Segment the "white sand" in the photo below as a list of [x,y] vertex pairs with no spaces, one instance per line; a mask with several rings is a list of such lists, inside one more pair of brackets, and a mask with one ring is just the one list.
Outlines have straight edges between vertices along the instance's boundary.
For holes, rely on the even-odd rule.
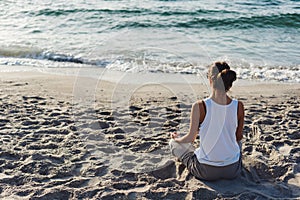
[[209,91],[205,84],[196,84],[196,80],[173,83],[170,78],[149,79],[143,84],[145,77],[141,76],[140,81],[135,82],[133,76],[123,78],[115,77],[116,83],[95,79],[60,76],[37,73],[23,73],[1,73],[0,92],[1,103],[0,130],[1,137],[0,168],[0,198],[9,199],[92,199],[196,199],[235,198],[240,199],[291,198],[300,198],[300,125],[299,121],[300,115],[299,105],[300,84],[275,84],[257,83],[247,84],[241,81],[234,86],[230,95],[244,101],[246,112],[243,146],[243,161],[244,167],[242,176],[232,181],[224,180],[209,182],[198,180],[188,173],[186,169],[170,156],[168,146],[169,132],[174,131],[184,134],[188,129],[191,103],[208,95]]

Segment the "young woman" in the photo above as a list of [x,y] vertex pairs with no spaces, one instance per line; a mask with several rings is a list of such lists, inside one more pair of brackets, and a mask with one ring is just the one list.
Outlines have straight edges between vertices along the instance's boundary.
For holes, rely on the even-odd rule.
[[[191,113],[190,124],[190,129],[188,133],[179,139],[177,133],[171,133],[171,139],[170,143],[171,153],[181,161],[193,175],[201,179],[207,180],[228,179],[232,179],[238,176],[241,172],[242,165],[241,158],[241,145],[242,133],[244,122],[244,107],[242,102],[230,98],[227,93],[236,79],[236,73],[232,70],[226,62],[216,62],[209,67],[208,77],[212,91],[211,96],[201,101],[199,101],[193,104]],[[192,144],[196,138],[198,134],[200,139],[200,146],[195,150]]]

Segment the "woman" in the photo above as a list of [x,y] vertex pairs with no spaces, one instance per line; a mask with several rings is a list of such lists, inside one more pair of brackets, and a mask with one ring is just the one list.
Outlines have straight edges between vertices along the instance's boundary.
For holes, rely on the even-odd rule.
[[[177,133],[171,133],[171,138],[170,145],[172,154],[180,160],[194,176],[204,180],[232,179],[238,176],[241,172],[242,165],[241,158],[241,147],[240,142],[243,136],[242,131],[244,123],[244,107],[242,102],[230,98],[227,93],[236,79],[236,74],[229,66],[226,62],[216,62],[209,67],[208,77],[212,91],[210,97],[193,104],[192,108],[189,133],[179,138]],[[192,144],[196,138],[198,134],[200,139],[200,146],[195,150]]]

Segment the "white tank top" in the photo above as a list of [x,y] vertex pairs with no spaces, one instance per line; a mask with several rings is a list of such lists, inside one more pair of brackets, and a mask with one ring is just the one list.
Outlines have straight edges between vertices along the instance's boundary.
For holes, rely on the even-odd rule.
[[233,99],[231,103],[227,105],[221,105],[214,102],[210,97],[204,100],[206,107],[206,114],[204,119],[200,127],[199,133],[200,141],[200,146],[194,151],[200,163],[202,163],[214,166],[226,166],[234,163],[239,160],[240,152],[239,146],[236,140],[236,131],[238,123],[237,114],[238,104],[237,100]]

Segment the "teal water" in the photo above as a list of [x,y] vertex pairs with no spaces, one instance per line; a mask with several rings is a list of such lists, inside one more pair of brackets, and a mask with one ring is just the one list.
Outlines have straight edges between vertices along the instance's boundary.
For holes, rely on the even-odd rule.
[[78,67],[78,64],[82,64],[116,70],[136,72],[189,73],[196,74],[205,71],[207,65],[216,60],[226,60],[238,71],[240,78],[300,82],[300,49],[298,43],[300,39],[300,1],[294,0],[281,1],[277,0],[193,1],[164,1],[152,0],[140,1],[136,0],[128,1],[81,1],[77,0],[71,1],[54,0],[45,2],[33,0],[23,1],[19,0],[13,1],[0,1],[0,64],[4,69],[12,66],[55,67]]

